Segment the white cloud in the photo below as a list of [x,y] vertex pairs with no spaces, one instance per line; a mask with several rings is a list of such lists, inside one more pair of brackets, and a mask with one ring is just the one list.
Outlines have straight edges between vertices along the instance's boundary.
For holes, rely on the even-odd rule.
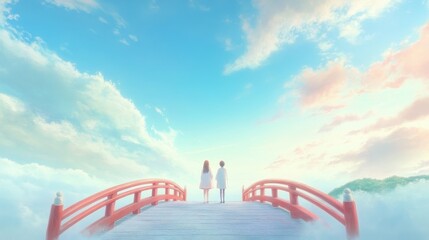
[[112,11],[107,11],[107,12],[115,21],[117,27],[121,28],[125,28],[127,24],[127,23],[123,17],[116,12]]
[[[429,229],[426,224],[427,214],[429,210],[429,181],[422,181],[397,188],[393,191],[384,193],[369,193],[357,192],[353,193],[357,208],[360,228],[360,235],[359,239],[426,239],[429,234]],[[320,216],[321,220],[313,223],[307,223],[303,225],[301,239],[318,239],[322,240],[339,239],[346,239],[344,226],[327,214],[315,207],[309,209]]]
[[342,37],[350,41],[351,42],[355,40],[361,33],[362,31],[360,23],[356,21],[352,21],[342,25],[339,27],[340,33],[340,37]]
[[225,50],[228,51],[232,51],[234,48],[232,42],[233,41],[229,38],[226,38],[224,41]]
[[[125,176],[137,176],[149,171],[142,163],[138,163],[137,159],[128,153],[126,148],[117,146],[109,142],[102,136],[96,135],[96,131],[92,131],[92,135],[88,132],[80,131],[68,121],[63,120],[60,122],[49,122],[45,119],[24,108],[21,103],[16,104],[17,100],[2,94],[0,96],[0,119],[3,124],[0,128],[0,134],[10,137],[0,139],[0,147],[3,153],[13,157],[19,159],[23,162],[37,162],[46,164],[52,166],[64,166],[82,169],[96,175],[114,179],[119,179]],[[99,167],[103,167],[101,172]]]
[[108,22],[105,18],[101,17],[99,17],[98,20],[103,23],[106,24],[108,24]]
[[202,4],[200,0],[189,0],[188,3],[191,8],[197,9],[204,12],[210,11],[210,7],[206,6],[208,5]]
[[49,3],[55,5],[59,7],[63,7],[69,10],[83,11],[88,13],[96,9],[99,9],[100,7],[99,3],[95,0],[45,0],[46,3]]
[[[170,128],[166,131],[146,127],[146,118],[136,107],[132,101],[123,97],[113,83],[105,79],[101,73],[91,74],[80,72],[73,64],[62,59],[45,47],[40,38],[28,43],[17,30],[9,27],[0,29],[0,90],[0,136],[8,136],[0,138],[0,188],[7,193],[0,196],[0,205],[4,207],[0,213],[0,231],[4,239],[28,239],[30,232],[33,239],[44,239],[50,204],[54,201],[54,192],[63,191],[67,206],[89,195],[113,185],[134,179],[166,176],[165,172],[180,169],[174,144],[176,136],[175,130]],[[64,236],[64,239],[76,239],[80,234],[70,228],[73,237]],[[0,10],[4,13],[5,3],[0,1]],[[1,21],[5,21],[1,13]],[[2,22],[2,26],[8,23]]]
[[[90,74],[79,72],[72,63],[65,61],[36,42],[28,43],[7,30],[0,30],[0,64],[5,71],[0,72],[0,86],[13,90],[14,96],[7,94],[0,95],[0,108],[2,119],[2,124],[0,128],[2,135],[11,137],[0,139],[0,147],[5,155],[21,161],[30,162],[35,159],[49,166],[60,166],[75,167],[79,166],[92,174],[109,175],[116,176],[117,166],[121,165],[128,169],[121,172],[130,176],[138,176],[147,171],[149,165],[153,166],[156,160],[158,170],[169,167],[177,155],[174,145],[175,132],[172,128],[165,132],[146,127],[146,118],[136,107],[131,100],[124,98],[112,82],[105,80],[101,74]],[[120,136],[128,136],[138,141],[139,145],[128,145],[122,141]]]
[[138,37],[134,35],[130,34],[129,36],[129,40],[130,39],[135,42],[138,42]]
[[149,8],[154,11],[156,11],[160,9],[159,2],[158,4],[157,0],[151,0],[149,4]]
[[[3,239],[29,239],[29,232],[34,239],[44,239],[46,227],[48,220],[50,206],[54,199],[54,193],[58,191],[62,191],[64,195],[64,202],[66,207],[92,194],[108,187],[112,184],[98,179],[79,169],[53,168],[36,163],[26,164],[20,164],[8,159],[0,158],[0,185],[7,194],[3,194],[0,198],[0,203],[3,207],[0,216],[0,230]],[[73,232],[77,237],[79,229],[71,229],[67,231]]]
[[122,38],[118,41],[124,45],[129,46],[130,45],[128,41],[124,38]]
[[164,116],[164,114],[162,110],[160,108],[156,107],[155,106],[155,111],[162,116]]
[[331,49],[333,45],[333,44],[329,42],[322,42],[318,44],[319,49],[323,52],[325,52]]
[[127,24],[124,18],[113,9],[108,7],[106,7],[101,4],[96,0],[45,0],[46,3],[54,5],[60,7],[62,7],[68,10],[81,11],[91,14],[104,15],[102,16],[98,16],[99,21],[104,24],[108,24],[109,22],[105,17],[111,18],[115,24],[115,28],[114,33],[115,35],[119,35],[119,30],[115,30],[121,28],[125,28]]
[[292,44],[297,36],[301,34],[313,39],[317,36],[321,30],[335,29],[338,25],[340,28],[340,36],[352,40],[360,34],[361,30],[361,23],[368,19],[377,17],[387,9],[395,4],[398,0],[367,1],[345,1],[339,0],[317,1],[306,0],[304,1],[278,1],[275,5],[272,1],[264,0],[255,0],[254,5],[258,13],[258,15],[253,26],[248,19],[243,19],[242,28],[246,35],[247,43],[247,49],[245,53],[239,57],[232,63],[228,64],[224,69],[224,73],[228,74],[243,69],[251,69],[259,67],[271,54],[277,51],[285,44]]

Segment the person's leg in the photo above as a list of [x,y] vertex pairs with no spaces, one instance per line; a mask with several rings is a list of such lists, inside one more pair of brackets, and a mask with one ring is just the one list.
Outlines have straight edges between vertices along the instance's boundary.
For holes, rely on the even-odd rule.
[[207,189],[207,201],[206,201],[208,204],[209,200],[209,190],[211,189]]
[[225,203],[225,189],[220,190],[222,191],[222,202]]
[[207,196],[207,192],[208,190],[207,189],[203,189],[204,193],[204,202],[206,202]]

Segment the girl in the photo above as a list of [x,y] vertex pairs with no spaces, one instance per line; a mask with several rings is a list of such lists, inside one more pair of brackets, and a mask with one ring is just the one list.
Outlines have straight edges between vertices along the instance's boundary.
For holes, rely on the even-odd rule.
[[203,165],[202,174],[201,172],[200,189],[204,189],[204,199],[205,203],[208,203],[209,195],[209,191],[212,187],[212,182],[213,176],[209,166],[209,161],[207,160],[205,160]]
[[224,167],[225,164],[224,161],[220,161],[220,167],[217,172],[216,178],[217,182],[217,187],[219,188],[220,192],[220,199],[221,203],[225,203],[225,191],[227,183],[227,172],[225,168]]

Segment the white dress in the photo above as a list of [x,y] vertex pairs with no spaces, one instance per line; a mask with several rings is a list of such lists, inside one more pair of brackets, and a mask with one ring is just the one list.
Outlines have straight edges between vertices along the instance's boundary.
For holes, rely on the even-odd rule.
[[211,189],[212,187],[212,183],[213,175],[210,169],[209,172],[204,173],[203,171],[201,175],[200,185],[200,189]]
[[217,188],[222,189],[226,189],[227,185],[227,172],[225,168],[221,167],[222,168],[219,168],[216,175],[217,187]]

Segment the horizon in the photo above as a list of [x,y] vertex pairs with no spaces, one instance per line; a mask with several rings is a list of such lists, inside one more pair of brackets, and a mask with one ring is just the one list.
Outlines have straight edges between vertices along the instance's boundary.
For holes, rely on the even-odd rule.
[[[0,0],[0,185],[9,195],[0,200],[12,212],[21,213],[12,220],[21,227],[24,218],[33,219],[35,232],[44,226],[49,205],[57,192],[61,190],[68,205],[104,189],[129,181],[146,178],[165,178],[187,187],[190,201],[202,201],[203,195],[199,188],[200,174],[204,160],[209,160],[211,169],[215,174],[221,159],[225,162],[229,180],[226,196],[227,201],[240,201],[242,187],[265,178],[281,178],[301,182],[327,192],[356,179],[367,178],[382,179],[392,176],[406,176],[429,175],[429,20],[429,1],[384,0],[376,3],[369,1],[298,1],[207,1],[203,0],[171,1],[160,0],[132,1],[121,4],[114,1],[88,0],[48,0],[34,1]],[[218,198],[218,189],[210,190],[211,201]]]

